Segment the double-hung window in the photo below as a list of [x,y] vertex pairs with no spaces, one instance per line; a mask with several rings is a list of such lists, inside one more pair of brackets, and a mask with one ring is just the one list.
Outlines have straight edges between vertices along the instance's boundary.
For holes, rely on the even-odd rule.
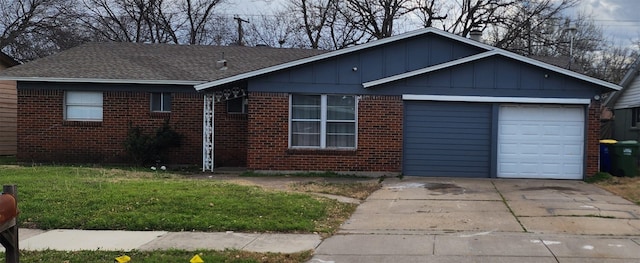
[[356,120],[357,112],[356,96],[340,95],[303,95],[291,94],[290,121],[290,146],[293,148],[356,148],[356,137],[357,124]]
[[102,121],[103,117],[103,92],[79,91],[67,91],[65,94],[65,107],[64,116],[65,120],[76,121]]
[[159,92],[157,93],[151,93],[151,111],[156,112],[170,112],[171,110],[171,93]]

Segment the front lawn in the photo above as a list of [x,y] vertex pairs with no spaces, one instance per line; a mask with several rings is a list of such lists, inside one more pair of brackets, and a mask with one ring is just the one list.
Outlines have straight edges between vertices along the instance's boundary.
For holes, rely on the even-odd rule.
[[640,176],[636,177],[617,177],[602,173],[600,173],[593,180],[597,185],[615,194],[633,202],[636,204],[640,205]]
[[0,183],[5,184],[17,184],[19,196],[20,226],[28,228],[53,229],[57,228],[72,229],[149,230],[184,231],[305,232],[332,233],[354,211],[356,206],[306,194],[278,191],[268,191],[256,186],[244,186],[205,179],[192,179],[162,171],[147,171],[119,169],[58,166],[34,166],[30,167],[5,165],[0,167]]

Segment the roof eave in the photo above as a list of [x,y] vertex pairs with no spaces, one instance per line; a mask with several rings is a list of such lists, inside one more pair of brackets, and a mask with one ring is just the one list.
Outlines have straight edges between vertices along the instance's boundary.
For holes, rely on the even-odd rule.
[[64,78],[42,77],[22,77],[0,76],[0,80],[10,80],[28,82],[57,82],[80,83],[94,83],[117,84],[144,84],[167,85],[188,85],[193,86],[204,82],[205,81],[182,80],[151,80],[129,79],[111,79],[89,78]]

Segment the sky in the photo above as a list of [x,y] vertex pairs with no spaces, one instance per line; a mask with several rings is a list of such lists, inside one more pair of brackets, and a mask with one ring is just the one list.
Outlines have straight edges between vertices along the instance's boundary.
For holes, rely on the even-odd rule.
[[[604,37],[619,46],[634,46],[634,42],[640,41],[640,0],[579,0],[579,5],[568,11],[573,14],[583,13],[589,15],[593,18],[596,25],[602,28]],[[279,8],[285,0],[227,0],[228,12],[229,15],[245,15],[249,16],[263,14]]]
[[632,45],[632,42],[640,40],[640,17],[638,14],[640,11],[640,1],[636,0],[582,0],[577,9],[593,16],[595,24],[601,27],[606,38],[610,38],[619,45]]

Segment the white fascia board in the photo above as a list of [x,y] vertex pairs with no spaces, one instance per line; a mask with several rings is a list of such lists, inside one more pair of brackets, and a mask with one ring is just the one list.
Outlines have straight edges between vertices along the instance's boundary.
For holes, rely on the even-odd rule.
[[425,68],[404,73],[380,79],[372,81],[362,83],[362,86],[365,88],[376,86],[403,79],[431,72],[461,64],[487,57],[497,54],[497,51],[493,50],[495,51],[490,51],[481,53],[474,55],[451,61],[439,64]]
[[402,96],[403,100],[422,101],[432,101],[455,102],[473,102],[496,103],[515,103],[538,104],[564,104],[583,105],[587,105],[591,103],[590,99],[557,98],[548,98],[526,97],[500,97],[478,96],[460,96],[438,95],[421,95],[405,94]]
[[282,64],[237,75],[231,77],[195,85],[195,89],[199,91],[205,89],[220,85],[226,84],[269,73],[320,60],[331,58],[350,53],[369,48],[412,37],[429,33],[433,33],[441,36],[462,42],[487,50],[495,49],[488,45],[466,38],[437,29],[431,27],[413,31],[398,35],[370,42],[363,44],[334,51]]
[[140,84],[171,85],[194,85],[202,83],[203,81],[172,80],[151,80],[129,79],[104,79],[82,78],[60,78],[38,77],[10,77],[2,76],[0,80],[9,80],[29,82],[58,82],[81,83],[97,83],[120,84]]

